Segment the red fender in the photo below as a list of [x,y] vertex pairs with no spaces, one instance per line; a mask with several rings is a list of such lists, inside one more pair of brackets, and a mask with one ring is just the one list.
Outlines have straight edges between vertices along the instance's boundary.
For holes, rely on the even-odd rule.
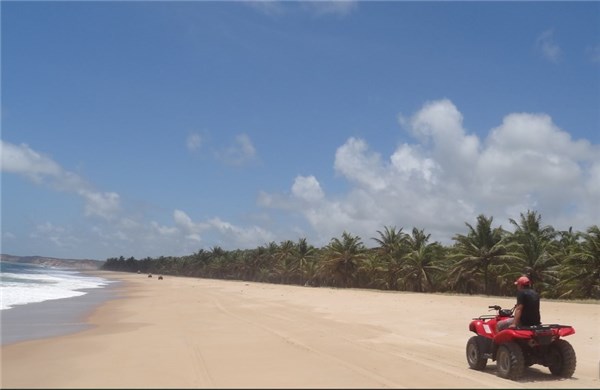
[[520,330],[509,328],[503,330],[497,334],[494,338],[494,343],[498,345],[512,340],[517,338],[522,339],[527,339],[532,338],[533,334],[532,330]]
[[562,337],[574,334],[575,333],[575,329],[574,328],[569,326],[570,327],[562,327],[558,329],[558,333],[560,337]]
[[490,320],[486,321],[477,319],[471,322],[469,326],[469,330],[481,336],[489,338],[493,338],[495,333],[496,321],[495,319]]

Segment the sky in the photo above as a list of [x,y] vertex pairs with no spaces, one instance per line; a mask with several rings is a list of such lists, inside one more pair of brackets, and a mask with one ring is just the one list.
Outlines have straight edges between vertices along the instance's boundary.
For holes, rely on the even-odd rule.
[[600,2],[412,2],[392,1],[144,2],[21,2],[1,1],[1,253],[104,260],[110,257],[182,256],[219,247],[228,250],[253,248],[303,238],[319,248],[346,232],[359,237],[370,248],[384,228],[423,229],[434,240],[448,245],[482,214],[493,218],[493,226],[512,230],[511,220],[532,209],[541,215],[543,224],[562,230],[584,231],[600,221]]

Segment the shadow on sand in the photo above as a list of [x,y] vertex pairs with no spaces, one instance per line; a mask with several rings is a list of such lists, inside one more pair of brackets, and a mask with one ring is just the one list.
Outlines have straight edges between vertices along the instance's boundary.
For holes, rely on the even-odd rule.
[[[551,374],[547,367],[540,366],[534,366],[530,367],[526,367],[523,376],[514,382],[521,383],[536,383],[564,381],[573,381],[573,387],[577,387],[575,385],[578,379],[576,377],[568,378],[562,378]],[[495,364],[490,364],[481,372],[484,372],[493,375],[497,375],[496,366]]]

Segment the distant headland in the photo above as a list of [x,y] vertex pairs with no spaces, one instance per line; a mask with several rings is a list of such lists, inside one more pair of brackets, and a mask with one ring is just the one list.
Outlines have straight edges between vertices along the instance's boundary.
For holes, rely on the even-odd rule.
[[0,254],[0,261],[2,262],[23,263],[54,267],[69,268],[81,270],[95,270],[100,268],[104,261],[93,260],[89,259],[66,259],[49,257],[39,256],[17,256],[6,254]]

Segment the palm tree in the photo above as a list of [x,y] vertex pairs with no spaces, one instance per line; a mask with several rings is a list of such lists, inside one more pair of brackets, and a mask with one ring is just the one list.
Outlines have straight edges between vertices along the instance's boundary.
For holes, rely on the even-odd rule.
[[387,255],[392,253],[396,251],[406,242],[407,234],[402,232],[403,228],[397,229],[395,226],[390,228],[386,226],[384,228],[384,232],[378,230],[379,238],[371,238],[379,244],[379,249],[378,251],[380,255]]
[[385,263],[377,253],[373,251],[368,251],[365,258],[358,267],[358,286],[368,288],[384,289],[388,288],[387,277],[386,278],[387,268]]
[[561,231],[557,232],[557,237],[556,244],[553,251],[553,255],[557,265],[553,267],[558,270],[558,281],[557,288],[547,292],[547,296],[554,298],[561,296],[564,292],[565,284],[561,282],[567,277],[564,271],[569,268],[566,264],[569,258],[570,258],[576,253],[581,252],[581,246],[580,242],[583,235],[581,232],[574,232],[572,227],[569,227],[569,229],[565,231]]
[[377,252],[383,261],[387,272],[387,285],[389,289],[396,290],[398,289],[398,280],[403,258],[408,251],[408,234],[402,232],[403,228],[398,230],[394,227],[390,228],[386,226],[384,233],[378,230],[379,238],[371,238],[379,244]]
[[281,243],[278,248],[275,255],[276,263],[273,271],[280,279],[280,283],[287,284],[296,271],[297,267],[297,264],[295,256],[295,245],[291,240],[286,240]]
[[277,255],[279,250],[279,246],[275,242],[271,242],[265,247],[261,247],[261,253],[259,259],[260,270],[259,275],[260,280],[264,282],[272,282],[279,281],[280,279],[275,269],[277,265]]
[[337,238],[332,239],[325,249],[324,259],[323,260],[322,269],[328,279],[331,279],[337,286],[346,287],[354,287],[356,280],[356,272],[360,264],[366,257],[366,249],[359,236],[353,236],[344,231],[341,240]]
[[559,256],[567,257],[571,255],[575,251],[579,250],[579,241],[583,235],[581,232],[574,232],[573,227],[569,227],[568,231],[559,231],[558,234],[559,252]]
[[517,276],[521,273],[525,274],[530,278],[536,289],[540,294],[544,294],[544,290],[558,282],[557,273],[557,263],[554,253],[558,247],[555,238],[557,234],[552,226],[542,226],[541,221],[541,215],[534,211],[528,210],[526,214],[520,213],[520,222],[517,222],[513,219],[508,219],[515,228],[511,241],[517,244],[518,248],[515,253],[519,265],[521,269],[515,271],[511,276]]
[[588,229],[583,235],[583,240],[580,245],[579,250],[572,252],[561,266],[560,270],[561,280],[558,286],[560,290],[567,290],[560,297],[581,298],[600,298],[600,229],[596,224]]
[[300,238],[298,242],[295,247],[295,254],[297,265],[300,273],[301,281],[300,279],[301,284],[305,284],[310,279],[308,275],[310,271],[314,270],[316,268],[314,266],[316,258],[316,250],[313,246],[308,244],[306,238]]
[[404,286],[413,291],[422,292],[434,290],[433,277],[433,273],[443,271],[437,264],[441,261],[443,252],[442,247],[438,242],[429,243],[430,234],[425,234],[423,229],[413,228],[412,235],[407,237],[408,249],[408,253],[402,257],[402,264],[400,268],[399,276]]
[[252,250],[238,250],[240,249],[230,252],[229,259],[231,263],[230,269],[231,275],[234,279],[245,280],[252,280],[254,273],[254,269],[253,265],[254,255]]
[[248,281],[254,281],[256,278],[256,274],[258,269],[255,265],[258,249],[248,249],[241,252],[240,257],[240,264],[239,268],[240,275],[240,279]]
[[206,276],[207,272],[206,270],[211,260],[211,253],[201,248],[198,252],[191,255],[191,260],[193,264],[193,268],[192,272],[190,276]]
[[502,227],[492,228],[493,217],[488,218],[481,213],[477,218],[477,223],[475,228],[468,223],[465,223],[468,228],[468,232],[466,235],[458,234],[452,238],[456,243],[452,249],[451,258],[454,262],[449,275],[451,282],[454,286],[461,283],[472,284],[477,275],[482,275],[483,281],[483,290],[484,294],[489,295],[490,291],[491,270],[494,265],[501,265],[502,262],[510,261],[512,258],[504,238],[504,232]]

